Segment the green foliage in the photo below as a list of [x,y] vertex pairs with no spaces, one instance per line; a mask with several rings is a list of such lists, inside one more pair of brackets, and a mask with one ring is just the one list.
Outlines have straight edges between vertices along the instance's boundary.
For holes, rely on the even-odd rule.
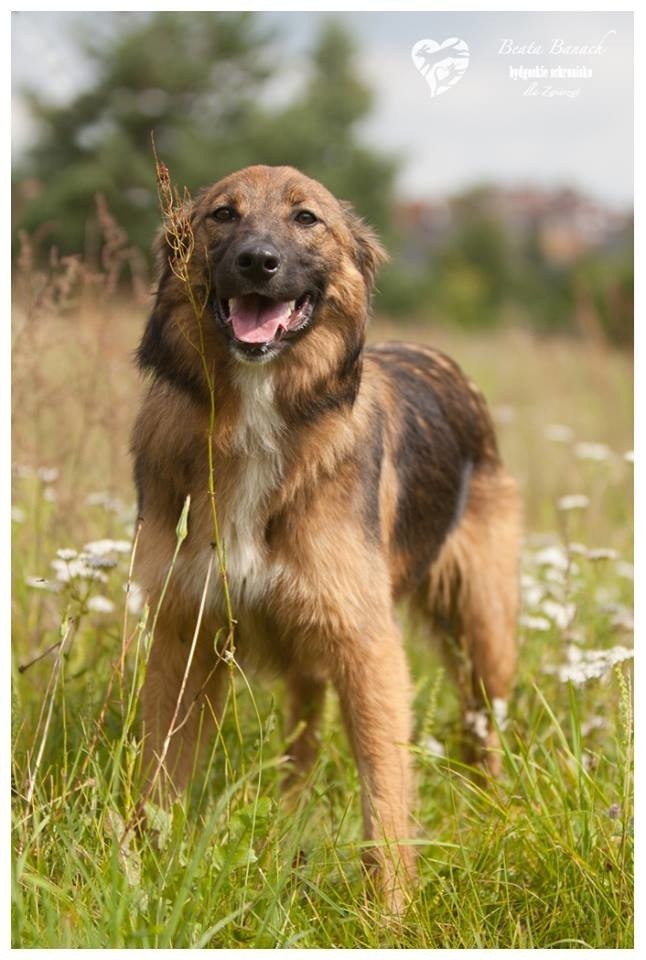
[[[86,248],[88,232],[93,229],[96,193],[103,193],[113,214],[136,246],[148,249],[158,222],[151,140],[152,130],[160,157],[170,166],[176,181],[194,191],[237,168],[254,163],[293,164],[326,184],[335,194],[353,200],[358,210],[380,227],[387,227],[395,162],[359,144],[355,128],[371,108],[371,93],[356,75],[353,41],[335,21],[327,21],[311,53],[304,81],[286,107],[272,108],[268,103],[269,84],[283,81],[284,51],[276,35],[262,26],[261,18],[249,13],[158,13],[129,20],[128,27],[97,43],[88,35],[84,44],[95,65],[92,86],[61,107],[31,95],[31,107],[40,126],[40,138],[15,177],[17,225],[31,233],[37,230],[66,254]],[[28,178],[33,198],[25,200],[19,182]]]
[[310,72],[301,94],[281,114],[269,116],[253,133],[258,154],[266,157],[270,164],[288,164],[299,167],[313,177],[322,181],[337,196],[351,201],[358,211],[384,233],[389,229],[393,179],[396,168],[395,160],[378,151],[369,149],[359,143],[353,132],[356,126],[371,111],[373,99],[370,91],[357,76],[354,67],[355,46],[351,38],[334,20],[325,22],[311,57]]
[[[412,749],[421,790],[417,815],[420,876],[416,896],[402,924],[388,923],[379,906],[365,901],[360,865],[361,828],[357,777],[335,704],[329,701],[323,726],[321,758],[295,810],[289,810],[280,798],[286,731],[274,721],[274,695],[256,684],[254,695],[241,676],[231,678],[237,709],[228,704],[203,784],[197,781],[190,796],[167,812],[148,805],[149,829],[141,834],[126,830],[136,797],[137,725],[122,703],[139,684],[131,661],[110,702],[111,725],[97,724],[103,693],[120,646],[118,623],[85,616],[54,693],[46,690],[52,664],[45,659],[14,680],[20,703],[14,746],[12,929],[14,947],[327,947],[524,948],[565,946],[628,947],[632,946],[632,706],[627,668],[577,689],[545,671],[563,658],[563,632],[554,626],[543,635],[527,629],[510,728],[504,733],[505,773],[499,784],[478,785],[456,758],[442,758],[427,747],[428,736],[441,739],[450,752],[459,735],[454,693],[443,679],[439,658],[409,628],[407,638],[415,678],[415,713],[422,721]],[[54,701],[53,716],[32,800],[27,803],[24,795],[38,741],[38,718],[49,697]],[[597,611],[585,615],[588,648],[612,643]],[[582,580],[573,596],[578,602],[592,599],[592,581]],[[24,650],[25,635],[19,618],[17,656]],[[20,599],[21,619],[31,601]]]
[[[40,305],[26,318],[17,310],[14,389],[16,470],[13,493],[12,934],[14,947],[411,948],[631,947],[633,932],[633,818],[631,670],[628,660],[574,687],[558,675],[561,668],[630,644],[632,513],[632,465],[622,456],[632,439],[630,363],[622,353],[554,339],[542,341],[521,331],[433,331],[433,343],[457,358],[490,399],[505,459],[521,487],[526,520],[519,672],[503,739],[504,771],[501,781],[483,788],[460,763],[457,696],[437,647],[404,619],[404,634],[412,667],[415,728],[412,750],[419,788],[416,816],[420,882],[403,924],[388,922],[381,907],[366,900],[361,866],[362,831],[358,776],[334,697],[325,704],[320,761],[294,810],[279,795],[288,740],[283,721],[284,694],[280,686],[233,669],[222,724],[204,775],[196,778],[191,794],[167,813],[149,806],[150,831],[123,834],[136,802],[140,731],[137,710],[145,656],[144,613],[123,619],[124,588],[130,559],[120,541],[129,535],[135,509],[125,443],[139,387],[128,360],[144,318],[109,298],[91,273],[77,301],[58,310],[34,278]],[[60,550],[108,537],[118,543],[99,580],[78,578],[53,592],[27,577],[55,578],[50,562]],[[605,459],[581,459],[581,440],[608,444]],[[557,511],[558,497],[585,493],[588,506]],[[72,616],[75,635],[47,654]],[[429,343],[429,329],[405,327],[404,336]],[[132,639],[122,675],[118,666],[123,635]],[[544,428],[559,422],[566,441],[551,439]],[[112,602],[113,610],[89,602],[99,596]],[[571,561],[566,575],[560,560],[564,550]],[[604,558],[586,548],[613,548]]]
[[[491,329],[507,321],[525,324],[544,334],[563,331],[599,341],[607,340],[627,348],[633,343],[633,253],[632,224],[627,224],[622,235],[614,239],[611,248],[590,248],[560,263],[542,247],[538,223],[520,237],[515,237],[510,226],[495,209],[495,191],[479,187],[451,199],[452,225],[437,248],[417,249],[421,264],[413,267],[396,259],[381,275],[376,307],[396,317],[416,316],[467,329]],[[398,244],[405,251],[407,244],[406,231],[400,227]]]

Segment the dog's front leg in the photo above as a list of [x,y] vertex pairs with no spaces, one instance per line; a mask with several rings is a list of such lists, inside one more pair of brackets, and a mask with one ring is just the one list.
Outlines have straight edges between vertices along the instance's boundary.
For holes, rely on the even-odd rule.
[[142,694],[143,706],[143,768],[145,779],[142,795],[164,805],[184,791],[200,754],[209,742],[221,706],[224,672],[214,653],[210,632],[200,637],[193,658],[189,660],[190,640],[160,618],[150,653]]
[[304,785],[317,757],[319,745],[318,738],[318,727],[323,709],[325,697],[325,683],[321,680],[293,671],[288,674],[286,681],[289,697],[289,720],[292,739],[289,749],[291,764],[290,774],[285,783],[285,790],[290,791],[292,787]]
[[407,664],[400,637],[394,627],[386,636],[355,640],[343,647],[335,677],[347,730],[360,774],[366,839],[376,844],[366,851],[365,860],[388,907],[395,913],[401,913],[406,903],[407,891],[414,873],[414,847],[405,843],[411,839],[410,814],[412,783],[410,756],[408,747],[410,736],[410,688]]

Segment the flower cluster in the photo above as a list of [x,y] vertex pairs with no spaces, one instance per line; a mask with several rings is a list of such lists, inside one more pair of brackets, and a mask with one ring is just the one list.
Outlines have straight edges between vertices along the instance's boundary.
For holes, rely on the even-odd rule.
[[114,603],[107,597],[95,594],[90,596],[92,588],[99,584],[106,584],[108,580],[108,572],[117,566],[119,555],[130,554],[131,544],[128,540],[103,539],[86,543],[82,551],[67,547],[58,549],[50,564],[54,575],[49,579],[31,576],[25,578],[26,585],[32,588],[54,592],[66,591],[71,595],[82,597],[88,609],[98,613],[108,614],[114,612]]

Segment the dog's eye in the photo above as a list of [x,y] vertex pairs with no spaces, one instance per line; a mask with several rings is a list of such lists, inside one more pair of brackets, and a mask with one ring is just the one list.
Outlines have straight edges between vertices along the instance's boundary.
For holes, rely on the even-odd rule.
[[220,222],[228,222],[237,219],[237,214],[234,208],[230,206],[221,206],[213,211],[211,214],[212,218]]
[[318,219],[315,214],[310,211],[306,210],[299,210],[294,216],[294,220],[300,224],[309,226],[314,224],[318,222]]

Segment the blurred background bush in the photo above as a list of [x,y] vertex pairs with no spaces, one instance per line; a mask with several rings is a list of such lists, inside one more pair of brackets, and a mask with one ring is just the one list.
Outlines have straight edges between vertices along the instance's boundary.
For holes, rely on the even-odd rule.
[[80,253],[88,263],[99,262],[108,224],[124,229],[132,255],[123,258],[123,282],[131,270],[147,274],[148,253],[158,221],[150,131],[176,182],[194,191],[236,168],[256,162],[295,165],[353,204],[381,233],[394,258],[380,278],[375,308],[388,316],[473,329],[522,324],[541,332],[560,332],[629,347],[633,336],[633,226],[631,212],[582,191],[576,184],[559,186],[481,182],[447,196],[402,196],[396,185],[404,158],[383,142],[365,135],[365,125],[375,107],[375,94],[361,72],[357,54],[365,40],[345,17],[321,19],[291,96],[276,96],[287,64],[277,45],[278,23],[263,13],[196,13],[114,14],[111,30],[96,31],[91,16],[79,32],[76,43],[91,66],[86,81],[64,102],[56,102],[32,84],[21,89],[35,134],[15,162],[12,190],[16,255],[28,237],[30,257],[42,260]]

